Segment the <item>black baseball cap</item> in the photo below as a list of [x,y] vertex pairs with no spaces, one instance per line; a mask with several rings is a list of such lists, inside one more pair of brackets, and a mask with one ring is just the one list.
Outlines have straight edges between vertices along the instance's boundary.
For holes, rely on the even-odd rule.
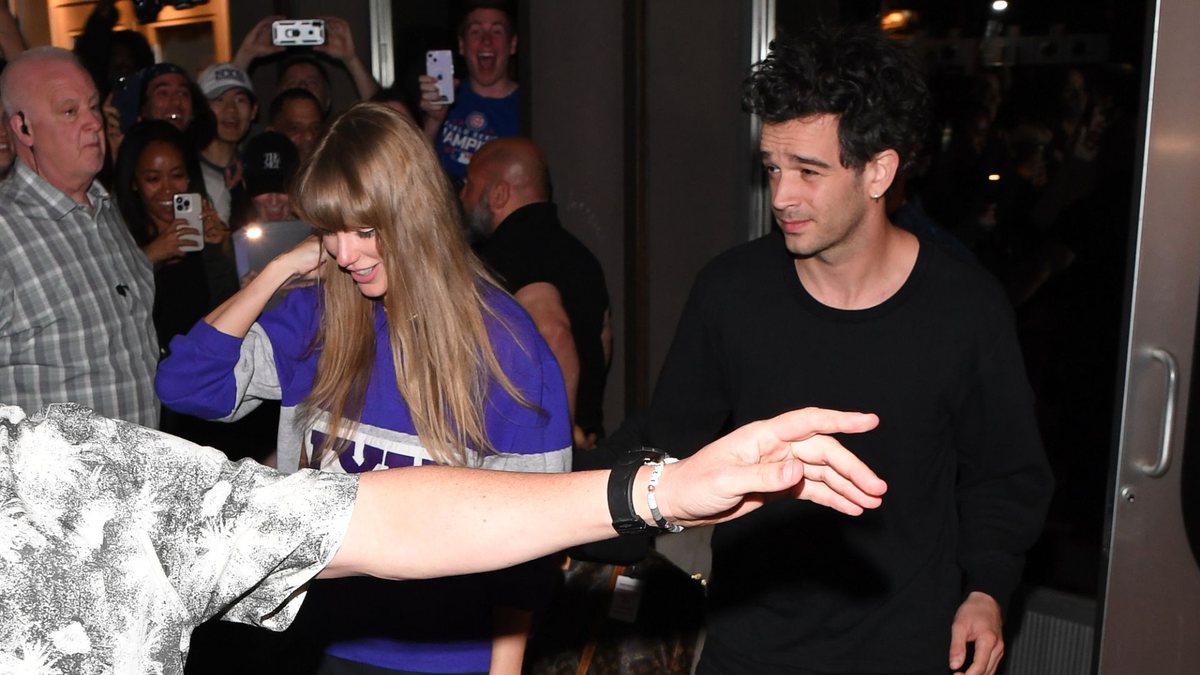
[[243,175],[248,194],[252,197],[268,193],[287,193],[292,179],[299,165],[298,150],[288,137],[278,132],[266,131],[251,139],[246,146],[243,155]]

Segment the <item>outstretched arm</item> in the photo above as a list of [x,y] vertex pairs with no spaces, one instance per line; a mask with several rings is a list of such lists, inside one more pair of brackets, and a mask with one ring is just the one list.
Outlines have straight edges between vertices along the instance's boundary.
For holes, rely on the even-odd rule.
[[[398,579],[454,575],[502,568],[586,542],[615,537],[606,497],[608,470],[558,474],[526,474],[445,467],[424,467],[363,474],[351,523],[339,551],[321,576],[362,574]],[[879,420],[874,415],[809,408],[744,426],[700,450],[693,457],[665,466],[656,493],[661,512],[667,520],[689,527],[731,520],[753,510],[772,497],[789,496],[806,499],[855,516],[879,505],[887,485],[856,457],[825,433],[857,433],[873,429]],[[650,467],[643,467],[636,476],[633,489],[635,507],[642,518],[652,522],[646,498]],[[416,519],[395,519],[394,513],[422,513]]]

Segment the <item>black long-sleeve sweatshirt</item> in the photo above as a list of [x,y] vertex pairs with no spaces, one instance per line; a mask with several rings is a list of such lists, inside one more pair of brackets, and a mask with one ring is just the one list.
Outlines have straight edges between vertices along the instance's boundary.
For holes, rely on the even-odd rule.
[[749,516],[716,528],[705,660],[725,673],[905,673],[946,667],[953,613],[970,591],[986,591],[1004,607],[1020,579],[1024,553],[1040,532],[1052,488],[1008,301],[996,283],[976,265],[954,259],[933,244],[922,242],[915,268],[899,291],[880,305],[866,310],[839,310],[822,305],[807,293],[778,232],[718,256],[699,276],[685,308],[643,426],[642,441],[680,455],[689,455],[726,428],[805,406],[874,412],[881,418],[877,430],[839,438],[890,484],[882,507],[855,519],[806,502],[777,501]]

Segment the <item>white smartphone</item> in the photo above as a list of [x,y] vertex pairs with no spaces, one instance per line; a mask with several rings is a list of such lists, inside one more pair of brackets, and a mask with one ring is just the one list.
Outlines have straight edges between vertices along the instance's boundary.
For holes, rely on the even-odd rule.
[[439,95],[439,102],[450,104],[454,103],[453,60],[453,53],[449,50],[429,50],[426,55],[426,74],[436,79]]
[[277,46],[306,46],[321,45],[325,43],[326,37],[325,22],[320,19],[310,19],[308,20],[277,20],[272,23],[272,43]]
[[180,238],[184,242],[179,249],[185,252],[201,251],[204,247],[202,213],[203,204],[201,195],[197,193],[182,193],[174,195],[174,211],[176,219],[185,219],[188,226],[196,229],[197,235],[186,235]]

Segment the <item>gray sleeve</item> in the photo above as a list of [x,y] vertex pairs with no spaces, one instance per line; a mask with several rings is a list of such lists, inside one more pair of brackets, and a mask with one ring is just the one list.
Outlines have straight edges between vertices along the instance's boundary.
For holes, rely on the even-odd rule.
[[257,408],[262,400],[281,400],[282,394],[272,344],[264,329],[256,322],[251,327],[241,344],[239,357],[234,369],[234,377],[236,385],[236,403],[231,413],[218,421],[237,421]]
[[483,469],[506,471],[544,473],[568,472],[571,470],[572,448],[568,447],[557,450],[533,454],[505,453],[493,453],[484,457],[481,465]]

